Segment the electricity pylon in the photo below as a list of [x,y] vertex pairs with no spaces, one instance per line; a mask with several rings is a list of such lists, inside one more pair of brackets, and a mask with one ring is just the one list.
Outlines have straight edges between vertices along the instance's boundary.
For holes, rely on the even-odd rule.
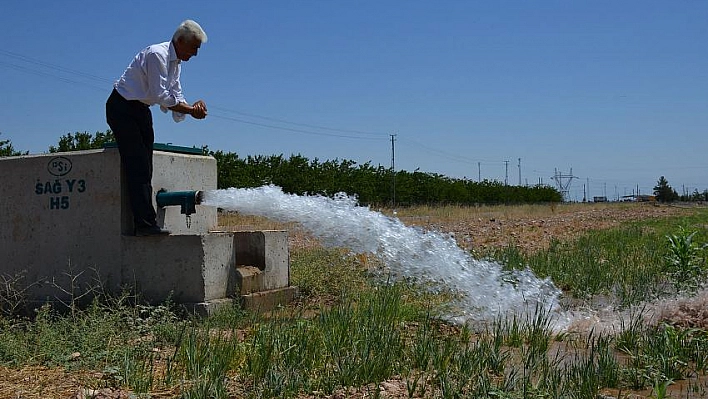
[[562,196],[565,201],[569,201],[569,189],[573,179],[578,177],[573,176],[572,171],[572,167],[569,174],[564,174],[560,172],[554,168],[554,176],[551,177],[556,183],[556,185]]

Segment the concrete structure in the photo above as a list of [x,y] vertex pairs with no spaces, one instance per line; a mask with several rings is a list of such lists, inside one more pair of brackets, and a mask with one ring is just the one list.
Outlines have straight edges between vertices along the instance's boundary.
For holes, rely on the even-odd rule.
[[[0,178],[4,187],[0,202],[0,276],[28,288],[24,293],[30,301],[69,301],[98,288],[114,294],[126,289],[135,291],[152,303],[170,299],[208,313],[217,306],[236,299],[253,308],[265,309],[291,299],[297,291],[289,283],[289,261],[286,231],[217,232],[217,208],[196,205],[196,212],[188,217],[180,212],[180,206],[158,208],[158,222],[173,233],[169,236],[133,237],[132,216],[121,171],[120,157],[116,148],[107,149],[0,158]],[[216,190],[216,160],[181,147],[155,146],[166,150],[154,152],[153,191]],[[253,294],[264,299],[253,302]]]

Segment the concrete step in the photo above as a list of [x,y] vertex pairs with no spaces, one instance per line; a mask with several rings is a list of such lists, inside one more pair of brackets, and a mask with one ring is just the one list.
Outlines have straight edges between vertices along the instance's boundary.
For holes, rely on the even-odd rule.
[[198,303],[184,304],[185,308],[189,311],[197,315],[204,317],[212,315],[222,308],[232,306],[236,300],[242,309],[254,312],[266,312],[271,311],[281,306],[284,306],[291,302],[298,296],[299,292],[297,287],[290,286],[287,287],[269,290],[243,295],[237,298],[229,298],[217,299]]
[[238,290],[237,294],[241,295],[245,295],[261,291],[265,288],[263,279],[264,275],[263,271],[257,267],[240,265],[236,267],[236,282],[238,286]]
[[243,295],[240,297],[242,309],[258,312],[266,312],[287,304],[293,301],[298,296],[298,288],[293,286],[286,287],[269,290]]

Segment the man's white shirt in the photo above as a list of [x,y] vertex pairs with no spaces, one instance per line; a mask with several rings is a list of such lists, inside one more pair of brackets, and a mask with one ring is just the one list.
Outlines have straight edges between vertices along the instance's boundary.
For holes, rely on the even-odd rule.
[[[138,53],[119,79],[114,85],[115,89],[127,100],[138,100],[150,106],[158,104],[163,112],[167,112],[169,108],[186,101],[183,95],[180,82],[181,62],[177,57],[174,46],[171,41],[150,45]],[[176,123],[186,119],[186,114],[173,111],[172,116]]]

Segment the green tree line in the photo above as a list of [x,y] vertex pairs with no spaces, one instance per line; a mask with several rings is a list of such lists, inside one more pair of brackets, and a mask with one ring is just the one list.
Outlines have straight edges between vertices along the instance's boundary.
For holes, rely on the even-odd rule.
[[[282,154],[266,156],[261,155],[241,157],[234,152],[211,151],[204,147],[204,153],[212,156],[217,160],[218,188],[236,187],[241,188],[257,187],[267,184],[277,185],[287,193],[302,195],[315,194],[330,196],[340,192],[356,196],[362,205],[387,205],[394,204],[399,206],[457,204],[461,205],[484,204],[518,204],[562,201],[562,196],[556,189],[546,185],[526,186],[509,186],[497,181],[484,181],[478,182],[418,171],[394,171],[383,166],[338,159],[322,161],[316,158],[311,160],[301,155],[292,155],[286,158]],[[103,148],[105,144],[115,140],[112,131],[92,133],[84,132],[68,133],[59,138],[58,145],[49,147],[49,153]],[[0,141],[0,156],[21,155],[12,146],[10,141]]]
[[704,189],[701,193],[697,188],[690,192],[685,192],[680,196],[673,187],[669,184],[667,179],[661,175],[655,187],[653,189],[653,193],[657,201],[664,203],[671,203],[676,201],[687,202],[708,202],[708,189]]
[[266,184],[273,184],[282,188],[284,192],[301,195],[310,194],[332,195],[339,192],[357,195],[359,202],[368,205],[384,205],[394,203],[401,206],[426,204],[430,205],[449,204],[469,205],[474,204],[512,204],[550,202],[560,202],[563,196],[554,188],[541,185],[527,187],[523,186],[509,186],[496,181],[486,181],[478,182],[462,179],[451,178],[443,175],[418,171],[410,172],[402,170],[394,173],[388,168],[368,162],[361,164],[351,160],[311,160],[299,154],[287,158],[282,155],[240,157],[233,152],[209,151],[218,162],[218,188],[239,187],[256,187]]

